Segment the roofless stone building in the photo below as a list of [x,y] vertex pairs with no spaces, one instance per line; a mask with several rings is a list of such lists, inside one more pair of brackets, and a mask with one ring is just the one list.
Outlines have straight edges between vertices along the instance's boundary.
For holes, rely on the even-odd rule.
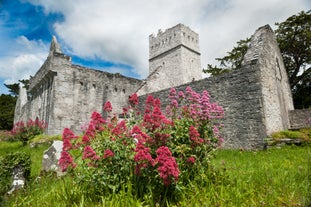
[[72,64],[71,57],[62,53],[61,48],[55,37],[53,37],[49,54],[45,62],[38,71],[31,79],[28,92],[21,88],[15,111],[15,122],[23,120],[39,118],[45,121],[48,125],[47,134],[61,134],[64,127],[69,127],[78,134],[81,126],[88,121],[93,111],[103,112],[102,106],[108,100],[112,103],[115,113],[119,113],[126,104],[128,96],[135,92],[139,94],[141,101],[149,94],[160,98],[164,105],[170,89],[173,85],[179,91],[189,86],[198,92],[208,90],[213,101],[219,103],[225,110],[224,128],[222,133],[225,139],[225,148],[233,148],[256,149],[263,147],[265,138],[272,132],[291,128],[290,115],[293,109],[292,97],[287,75],[275,36],[269,25],[259,28],[252,37],[250,46],[244,58],[241,69],[216,77],[201,79],[202,70],[200,60],[199,35],[181,23],[163,32],[159,31],[157,35],[149,35],[149,76],[144,80],[140,80],[123,76],[119,74],[113,74]]

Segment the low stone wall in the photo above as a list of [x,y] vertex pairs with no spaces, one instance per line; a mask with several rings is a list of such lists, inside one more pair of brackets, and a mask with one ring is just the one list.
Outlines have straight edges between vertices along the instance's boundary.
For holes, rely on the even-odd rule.
[[302,128],[311,127],[311,109],[298,109],[294,110],[291,110],[289,114],[290,118],[290,128],[293,129],[297,129]]

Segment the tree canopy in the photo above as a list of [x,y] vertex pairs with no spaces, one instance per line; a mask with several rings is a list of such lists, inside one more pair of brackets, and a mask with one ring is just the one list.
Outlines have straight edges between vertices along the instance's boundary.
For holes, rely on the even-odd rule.
[[[289,81],[293,95],[295,108],[307,108],[311,107],[311,9],[307,12],[302,11],[296,15],[291,16],[283,22],[274,24],[278,27],[275,31],[277,41],[279,45],[284,62],[288,75]],[[215,58],[219,62],[219,66],[215,66],[208,64],[206,69],[203,69],[203,72],[208,73],[214,76],[240,68],[244,56],[248,48],[250,38],[238,41],[236,46],[222,58]]]
[[14,114],[16,101],[17,98],[13,96],[5,94],[1,94],[0,99],[0,109],[1,113],[0,114],[0,130],[11,130],[13,125],[14,118]]

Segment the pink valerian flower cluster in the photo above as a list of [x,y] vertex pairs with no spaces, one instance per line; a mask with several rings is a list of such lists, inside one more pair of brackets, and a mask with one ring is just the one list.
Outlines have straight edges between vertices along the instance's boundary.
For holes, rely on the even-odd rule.
[[194,147],[203,143],[204,143],[204,139],[200,137],[200,134],[194,126],[190,126],[189,129],[189,135],[190,139],[192,142],[192,147]]
[[190,156],[187,160],[186,162],[191,164],[195,164],[196,160],[196,158],[192,156]]
[[197,122],[206,120],[219,119],[223,118],[224,116],[224,111],[222,107],[215,103],[211,103],[210,100],[210,96],[208,92],[204,91],[200,94],[194,91],[188,86],[186,89],[186,94],[184,95],[182,91],[177,92],[175,88],[171,88],[169,98],[171,103],[167,111],[177,109],[178,105],[181,109],[181,112],[178,112],[184,116],[188,116],[190,117]]
[[[11,129],[11,133],[13,136],[19,134],[19,133],[23,133],[31,130],[36,134],[43,133],[43,131],[47,128],[47,124],[43,121],[40,121],[38,117],[33,121],[34,120],[30,119],[26,122],[26,124],[22,121],[16,122],[14,125],[12,131]],[[33,131],[34,130],[36,131]]]
[[155,160],[158,165],[158,171],[163,181],[164,185],[168,186],[169,185],[173,182],[171,181],[177,182],[178,180],[179,174],[180,172],[176,161],[168,147],[164,146],[163,146],[159,148],[158,148],[156,152],[157,156],[156,160]]
[[111,102],[107,101],[104,105],[103,109],[105,110],[103,111],[110,112],[112,111],[112,106]]
[[138,175],[140,175],[142,169],[145,168],[147,168],[150,164],[150,166],[154,166],[155,162],[150,153],[150,148],[146,147],[142,141],[138,141],[138,142],[135,149],[136,155],[135,153],[134,160],[136,163],[135,173]]
[[83,136],[82,137],[82,143],[84,144],[88,144],[95,136],[97,132],[98,131],[102,131],[105,129],[104,126],[107,122],[101,115],[101,114],[97,112],[93,112],[91,116],[91,120],[86,128],[86,130]]
[[134,107],[138,105],[139,101],[138,102],[138,97],[136,93],[135,93],[130,96],[129,97],[129,103],[131,107]]
[[148,130],[152,131],[152,132],[156,130],[161,130],[167,128],[172,125],[173,125],[173,122],[164,115],[161,110],[161,104],[159,99],[155,99],[151,96],[148,96],[146,102],[146,107],[144,116],[143,121],[143,127],[144,127]]
[[104,157],[104,159],[112,157],[114,157],[114,155],[113,151],[112,151],[109,149],[108,149],[104,151],[103,159]]
[[65,128],[62,135],[63,145],[62,151],[60,159],[58,163],[60,166],[63,172],[64,172],[70,167],[75,168],[76,166],[76,164],[73,160],[72,156],[70,155],[69,150],[76,148],[77,147],[72,144],[72,141],[78,138],[69,128]]
[[71,141],[78,138],[79,137],[75,135],[69,128],[65,128],[63,131],[62,137],[63,143],[63,152],[64,150],[66,151],[70,150],[76,147],[72,145]]
[[82,159],[84,160],[86,159],[95,160],[99,160],[100,158],[100,157],[96,155],[96,153],[91,146],[88,145],[84,147],[83,155]]
[[61,156],[58,163],[63,172],[67,171],[68,168],[72,167],[74,169],[76,167],[76,163],[74,162],[72,157],[67,151],[63,150],[61,154]]

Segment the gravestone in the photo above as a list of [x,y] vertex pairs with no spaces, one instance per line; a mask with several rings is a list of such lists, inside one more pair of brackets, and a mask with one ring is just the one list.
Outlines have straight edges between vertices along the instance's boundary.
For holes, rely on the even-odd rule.
[[18,166],[14,167],[12,174],[13,175],[13,179],[12,186],[9,192],[8,193],[8,194],[12,194],[15,191],[24,187],[25,184],[24,169],[21,165],[16,165]]
[[53,141],[53,143],[51,147],[45,151],[44,152],[42,163],[42,170],[48,172],[53,171],[51,172],[56,172],[58,176],[64,175],[63,174],[63,172],[61,170],[59,165],[58,164],[61,155],[63,144],[63,142],[61,141]]

